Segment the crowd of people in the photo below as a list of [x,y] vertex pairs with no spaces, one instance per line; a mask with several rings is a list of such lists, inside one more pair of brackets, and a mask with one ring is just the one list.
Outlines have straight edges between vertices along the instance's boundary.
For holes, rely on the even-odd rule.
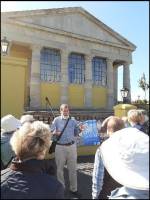
[[[10,114],[1,118],[1,199],[8,199],[64,199],[66,187],[64,177],[64,166],[67,165],[69,180],[69,186],[70,194],[79,199],[82,197],[77,188],[77,152],[76,137],[82,134],[82,131],[86,128],[83,123],[70,116],[69,107],[66,103],[60,106],[60,116],[56,117],[51,124],[48,125],[41,121],[35,120],[32,115],[23,115],[19,120]],[[144,110],[134,109],[133,110],[129,110],[127,115],[121,118],[114,116],[110,116],[104,120],[98,130],[101,137],[106,136],[97,149],[95,156],[94,166],[92,178],[92,199],[149,199],[149,120],[147,114]],[[55,166],[47,159],[45,157],[48,152],[53,140],[57,141],[55,152]],[[106,175],[109,175],[109,181],[112,183],[113,187],[109,187],[105,182]],[[102,195],[104,187],[108,187],[107,194],[104,198]]]

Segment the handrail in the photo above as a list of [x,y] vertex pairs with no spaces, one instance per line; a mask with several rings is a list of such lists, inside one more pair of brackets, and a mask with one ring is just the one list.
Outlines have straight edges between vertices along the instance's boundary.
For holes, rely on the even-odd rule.
[[49,106],[51,110],[53,116],[55,119],[55,115],[53,111],[52,106],[48,98],[49,97],[45,97],[45,99]]

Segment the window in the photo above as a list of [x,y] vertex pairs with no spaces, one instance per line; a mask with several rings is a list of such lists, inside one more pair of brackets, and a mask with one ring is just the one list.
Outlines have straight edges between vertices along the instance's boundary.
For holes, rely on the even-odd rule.
[[77,54],[75,53],[71,53],[69,56],[69,82],[72,83],[79,84],[83,84],[85,81],[85,64],[84,55]]
[[106,73],[107,75],[107,68],[106,59],[97,57],[94,57],[92,61],[92,76],[93,84],[95,85],[106,86],[106,82],[107,78]]
[[61,78],[61,61],[60,52],[58,50],[46,48],[43,48],[41,52],[40,69],[40,76],[42,81],[53,82],[59,82]]

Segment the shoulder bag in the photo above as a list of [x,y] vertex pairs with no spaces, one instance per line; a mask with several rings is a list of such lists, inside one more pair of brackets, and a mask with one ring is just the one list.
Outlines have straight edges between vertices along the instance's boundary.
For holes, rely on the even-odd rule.
[[58,137],[56,141],[52,141],[52,143],[49,149],[49,154],[53,154],[51,153],[55,152],[56,145],[58,141],[61,137],[65,129],[66,128],[69,121],[70,117],[69,117],[62,131],[61,132],[61,133]]

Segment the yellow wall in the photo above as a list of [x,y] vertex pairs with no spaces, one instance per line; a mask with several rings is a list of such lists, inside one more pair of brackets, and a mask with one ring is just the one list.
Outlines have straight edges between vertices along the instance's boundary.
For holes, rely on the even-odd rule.
[[45,83],[41,83],[41,100],[42,108],[44,109],[46,108],[46,104],[45,97],[48,97],[53,108],[56,108],[60,106],[60,96],[61,92],[60,88],[60,84],[56,84],[55,82],[55,84]]
[[[1,117],[9,113],[14,114],[17,118],[21,116],[24,110],[24,108],[27,104],[29,92],[29,85],[28,87],[29,80],[29,62],[31,58],[31,50],[27,47],[19,45],[13,44],[10,49],[9,56],[2,56],[1,59]],[[45,97],[47,96],[52,104],[53,108],[58,108],[60,105],[61,85],[57,84],[41,83],[41,104],[43,109],[47,108],[46,107]],[[73,108],[84,108],[84,93],[85,95],[84,85],[72,84],[68,86],[68,104]],[[105,108],[107,104],[107,89],[102,87],[93,87],[92,91],[92,95],[93,108]]]
[[92,99],[93,107],[96,108],[105,108],[107,104],[107,89],[103,87],[98,87],[94,86],[92,89]]
[[1,57],[1,117],[2,117],[7,114],[11,114],[17,117],[20,117],[24,110],[24,106],[25,88],[25,69],[27,66],[27,59],[12,57],[5,56],[7,57]]
[[12,57],[25,58],[31,58],[31,56],[32,52],[30,48],[23,46],[15,44],[12,44],[11,48],[10,49],[10,54],[8,54]]
[[[28,47],[16,44],[12,44],[12,46],[11,46],[9,55],[12,57],[14,57],[28,59],[28,61],[32,61],[31,60],[32,52],[30,48]],[[30,94],[29,93],[29,83],[28,85],[30,76],[29,62],[28,62],[28,66],[24,69],[26,70],[25,73],[25,92],[24,101],[25,106],[28,106],[29,100],[28,98]]]
[[69,105],[73,108],[84,108],[84,87],[81,85],[75,85],[73,84],[69,86],[69,95],[68,93],[69,97]]

